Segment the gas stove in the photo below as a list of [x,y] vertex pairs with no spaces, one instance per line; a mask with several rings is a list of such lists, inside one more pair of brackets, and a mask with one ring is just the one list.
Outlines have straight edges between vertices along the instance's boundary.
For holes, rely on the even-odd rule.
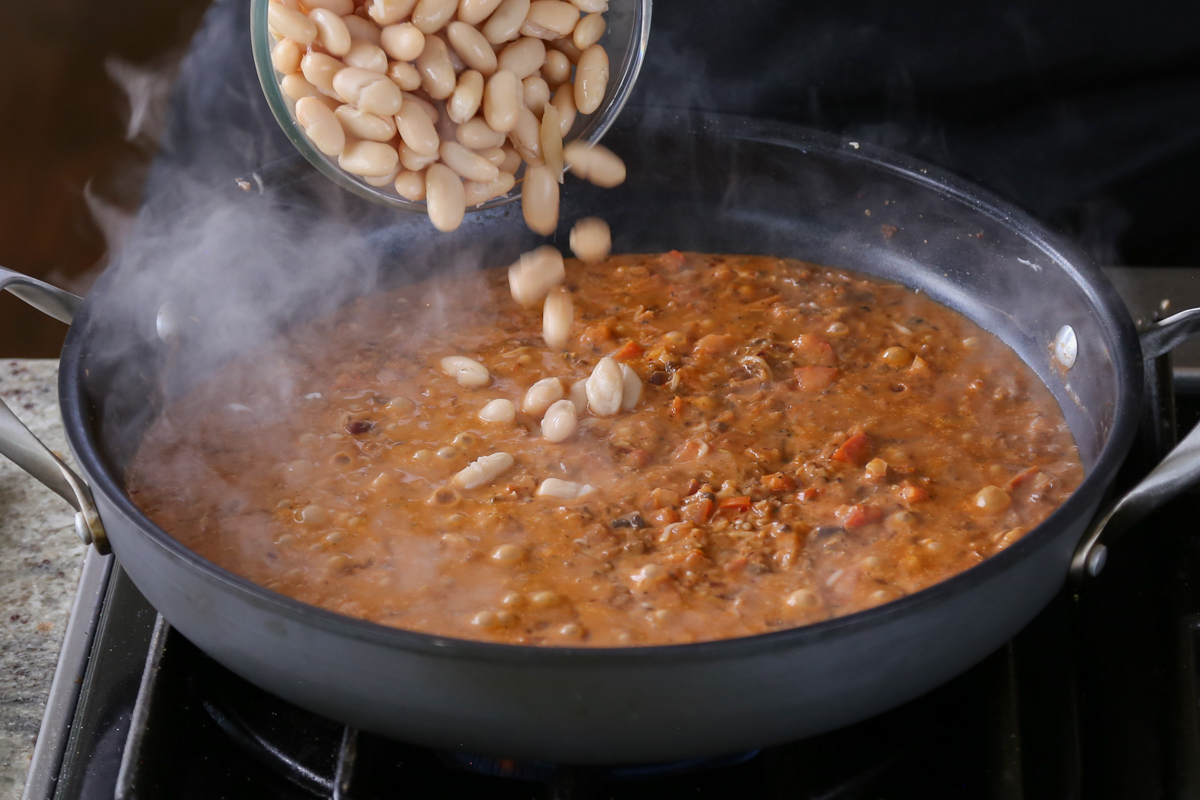
[[[785,745],[709,759],[654,765],[575,766],[471,756],[385,739],[308,713],[252,686],[209,659],[157,615],[113,560],[89,554],[26,789],[27,800],[280,798],[358,800],[405,798],[616,800],[640,798],[1063,798],[1194,797],[1200,790],[1200,539],[1195,535],[1200,494],[1188,494],[1150,518],[1116,545],[1104,574],[1077,594],[1067,587],[1028,627],[976,667],[919,699],[848,728]],[[1200,344],[1182,349],[1150,370],[1151,402],[1117,488],[1136,482],[1200,416]],[[1110,272],[1139,323],[1200,303],[1200,276],[1193,270],[1120,269]]]

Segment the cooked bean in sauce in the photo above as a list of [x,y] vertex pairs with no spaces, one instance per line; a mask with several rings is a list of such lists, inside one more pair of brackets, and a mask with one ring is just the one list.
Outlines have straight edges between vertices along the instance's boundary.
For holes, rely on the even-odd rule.
[[782,258],[669,253],[566,264],[575,317],[565,346],[546,347],[539,310],[514,303],[503,270],[435,280],[359,300],[332,317],[306,323],[252,356],[227,365],[167,410],[151,428],[130,470],[132,496],[154,521],[212,562],[275,591],[349,616],[437,635],[530,645],[649,645],[731,638],[803,625],[883,604],[955,575],[1007,547],[1048,516],[1081,481],[1083,472],[1073,440],[1053,397],[1011,350],[967,319],[901,286]]

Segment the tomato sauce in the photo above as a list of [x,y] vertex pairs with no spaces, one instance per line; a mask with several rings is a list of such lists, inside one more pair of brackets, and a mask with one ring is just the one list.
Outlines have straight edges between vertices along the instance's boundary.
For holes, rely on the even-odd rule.
[[[272,590],[349,616],[437,635],[530,645],[651,645],[731,638],[803,625],[886,603],[968,569],[1014,542],[1048,516],[1079,484],[1084,473],[1072,438],[1054,398],[1016,354],[970,320],[904,287],[785,258],[671,253],[622,256],[594,264],[567,262],[576,315],[569,344],[556,350],[544,346],[540,315],[511,301],[502,270],[432,280],[359,300],[331,317],[304,323],[251,356],[226,365],[166,411],[150,429],[129,472],[131,495],[156,523],[207,559]],[[602,417],[579,408],[577,428],[560,443],[542,436],[540,415],[521,411],[523,394],[538,380],[560,377],[565,396],[607,355],[635,371],[644,388],[635,407]],[[510,467],[468,489],[454,477],[473,461],[499,452],[511,456]],[[453,355],[468,356],[488,369],[486,384],[464,387],[438,365]],[[517,405],[515,420],[483,421],[479,411],[498,398]],[[574,500],[537,494],[548,478],[588,489]]]

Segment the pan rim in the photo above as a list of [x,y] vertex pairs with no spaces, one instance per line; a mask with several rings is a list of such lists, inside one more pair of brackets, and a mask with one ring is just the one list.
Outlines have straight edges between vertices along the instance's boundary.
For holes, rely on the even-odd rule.
[[[622,647],[566,647],[508,644],[454,638],[391,627],[343,615],[272,592],[201,557],[150,520],[133,502],[103,456],[91,425],[86,397],[86,324],[96,304],[90,294],[67,335],[60,361],[59,398],[68,442],[91,487],[121,512],[146,540],[246,601],[295,622],[378,646],[453,658],[517,665],[536,664],[613,666],[724,660],[809,646],[826,639],[868,630],[915,615],[929,606],[948,602],[1003,573],[1052,544],[1063,528],[1084,515],[1111,483],[1133,441],[1142,399],[1142,354],[1134,324],[1117,291],[1102,271],[1024,211],[947,170],[887,149],[799,126],[715,113],[655,110],[674,126],[755,144],[776,145],[843,159],[865,161],[900,178],[921,184],[1003,224],[1042,252],[1082,288],[1093,312],[1103,315],[1118,379],[1112,426],[1092,468],[1078,488],[1049,517],[1013,545],[966,570],[916,592],[876,607],[808,625],[736,638],[677,644]],[[107,271],[96,284],[97,297],[111,284],[114,273]],[[627,109],[620,123],[644,117],[634,109]]]

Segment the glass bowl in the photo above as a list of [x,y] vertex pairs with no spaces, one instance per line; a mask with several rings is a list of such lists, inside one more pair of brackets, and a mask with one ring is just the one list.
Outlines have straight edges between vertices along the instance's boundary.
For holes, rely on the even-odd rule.
[[[591,115],[577,115],[574,125],[564,138],[564,143],[581,140],[596,144],[611,126],[629,98],[638,76],[647,48],[651,20],[652,0],[610,0],[609,10],[605,12],[606,30],[600,42],[609,54],[610,78],[601,106]],[[280,85],[282,75],[275,70],[271,61],[272,38],[267,25],[268,0],[251,0],[251,34],[254,62],[259,80],[269,105],[277,121],[289,139],[313,166],[341,187],[371,201],[390,207],[425,212],[425,203],[406,200],[387,187],[375,187],[340,167],[335,157],[326,156],[310,142],[295,118],[294,101],[282,92]],[[520,180],[515,188],[506,195],[469,207],[468,211],[492,207],[516,200],[520,195]]]

